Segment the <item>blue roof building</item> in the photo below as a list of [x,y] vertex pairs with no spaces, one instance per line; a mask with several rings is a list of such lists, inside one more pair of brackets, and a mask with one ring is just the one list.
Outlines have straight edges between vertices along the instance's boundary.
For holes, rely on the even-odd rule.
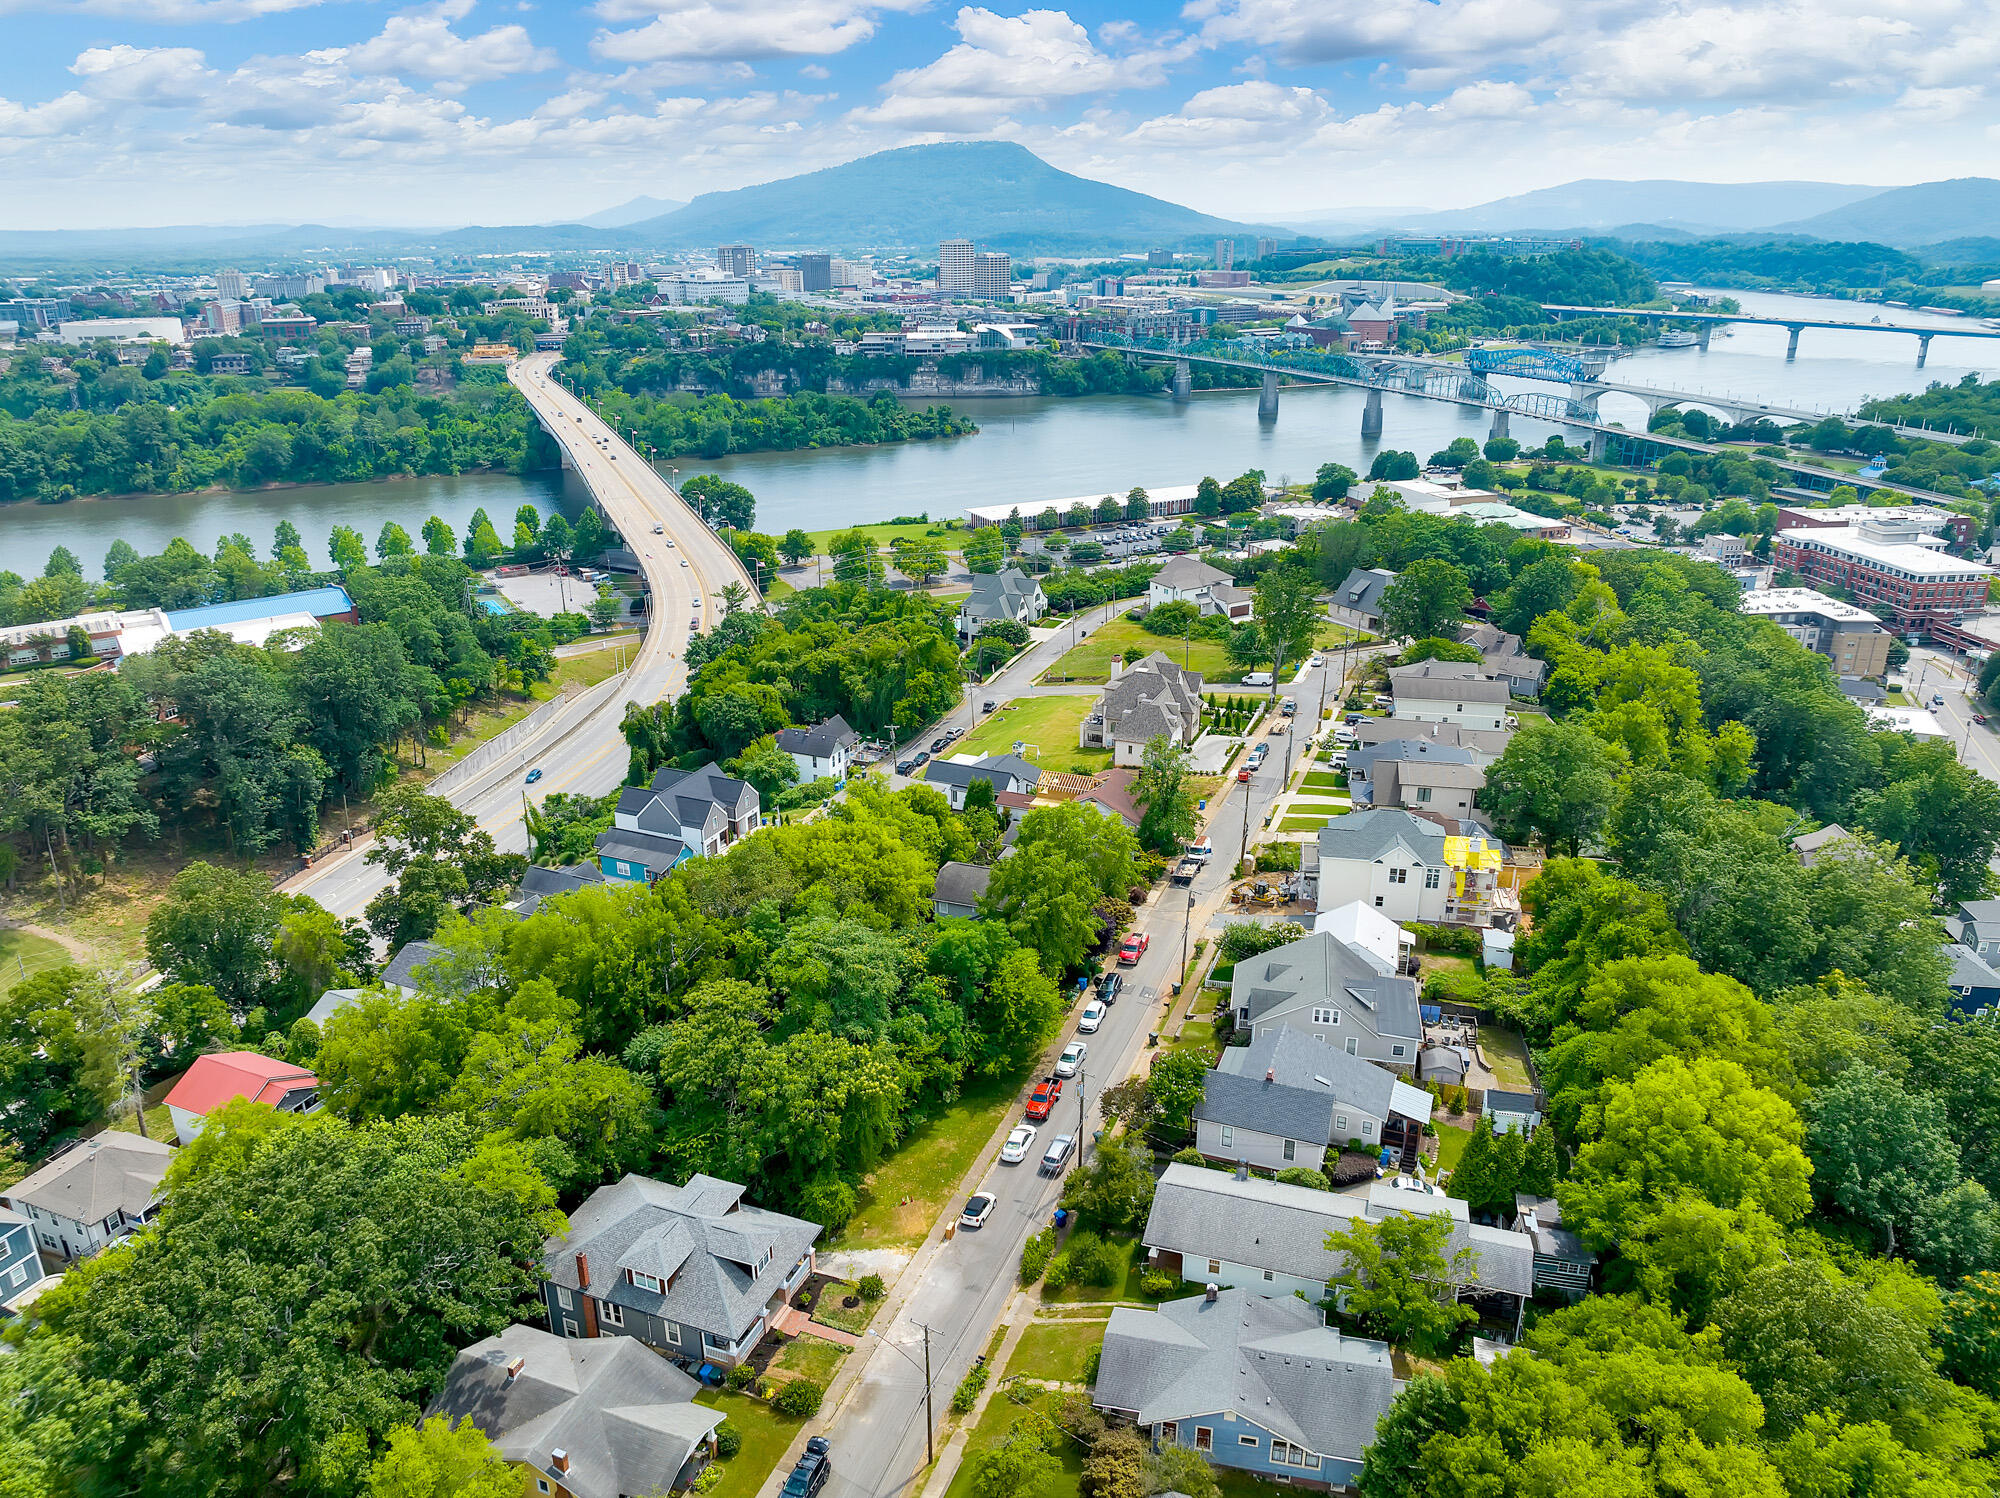
[[358,621],[355,605],[343,587],[335,584],[309,590],[166,612],[165,617],[170,629],[177,635],[203,629],[227,629],[235,625],[291,614],[309,614],[322,621],[332,619],[350,623]]

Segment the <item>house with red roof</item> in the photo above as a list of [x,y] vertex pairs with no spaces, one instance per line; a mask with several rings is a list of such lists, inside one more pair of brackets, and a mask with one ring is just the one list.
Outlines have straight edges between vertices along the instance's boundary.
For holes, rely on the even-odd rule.
[[207,1054],[199,1057],[168,1093],[166,1100],[180,1144],[187,1145],[198,1135],[208,1113],[234,1099],[247,1098],[285,1112],[308,1113],[320,1108],[319,1081],[310,1070],[248,1050]]

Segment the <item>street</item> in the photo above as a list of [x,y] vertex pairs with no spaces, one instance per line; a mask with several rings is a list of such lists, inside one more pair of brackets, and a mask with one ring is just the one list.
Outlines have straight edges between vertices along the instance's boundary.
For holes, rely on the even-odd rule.
[[[1931,712],[1950,736],[1962,762],[1982,776],[2000,783],[2000,744],[1990,728],[1973,723],[1972,713],[1982,710],[1973,700],[1978,674],[1949,655],[1924,647],[1914,647],[1903,673],[1909,684],[1909,694],[1920,706]],[[1942,694],[1942,706],[1930,707],[1930,697]]]

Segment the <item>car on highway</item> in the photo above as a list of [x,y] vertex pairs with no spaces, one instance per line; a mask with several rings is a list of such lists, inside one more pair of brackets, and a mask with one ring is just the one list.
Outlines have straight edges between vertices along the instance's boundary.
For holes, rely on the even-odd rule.
[[1067,1162],[1075,1146],[1075,1135],[1063,1134],[1052,1139],[1041,1161],[1040,1172],[1045,1175],[1059,1174]]
[[1064,1078],[1072,1078],[1078,1074],[1088,1054],[1088,1044],[1080,1040],[1073,1040],[1062,1050],[1055,1067],[1055,1075]]
[[1117,961],[1122,965],[1134,965],[1150,946],[1150,935],[1142,932],[1130,932],[1126,937],[1120,948]]
[[1943,692],[1935,692],[1930,699],[1930,706],[1934,709],[1939,709],[1944,706],[1945,698]]
[[1050,1077],[1037,1084],[1036,1088],[1024,1110],[1025,1117],[1034,1122],[1046,1121],[1060,1099],[1063,1084],[1060,1078]]
[[1099,1029],[1107,1013],[1106,1006],[1100,1001],[1094,999],[1086,1004],[1079,1019],[1077,1028],[1080,1034],[1093,1034]]
[[781,1498],[815,1498],[824,1488],[831,1473],[830,1457],[824,1452],[807,1451],[799,1460],[787,1478],[781,1491]]
[[530,784],[537,783],[543,776],[543,771],[540,767],[530,769],[526,776],[525,783]]
[[1115,1003],[1118,995],[1124,985],[1124,976],[1115,970],[1100,973],[1097,984],[1099,998],[1108,1005]]
[[665,544],[670,548],[676,548],[676,542],[672,537],[668,537]]
[[681,559],[679,564],[682,568],[686,569],[689,565],[686,559]]
[[1004,1163],[1017,1164],[1025,1159],[1039,1132],[1033,1125],[1023,1124],[1015,1127],[1010,1133],[1000,1152],[1000,1160]]
[[980,1192],[969,1198],[959,1220],[959,1228],[974,1229],[981,1227],[994,1210],[998,1198],[992,1193]]
[[664,525],[660,522],[655,522],[652,527],[653,534],[664,534]]

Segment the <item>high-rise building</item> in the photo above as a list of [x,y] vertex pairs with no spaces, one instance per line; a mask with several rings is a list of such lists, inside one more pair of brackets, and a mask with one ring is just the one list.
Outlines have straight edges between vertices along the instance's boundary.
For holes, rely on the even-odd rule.
[[1259,238],[1257,242],[1256,259],[1261,260],[1269,258],[1278,248],[1277,241],[1273,238]]
[[1175,264],[1175,255],[1172,250],[1163,248],[1153,248],[1148,251],[1147,264],[1152,268],[1171,267]]
[[969,295],[973,293],[975,247],[973,241],[961,238],[944,241],[940,243],[937,282],[939,291],[944,294]]
[[1233,266],[1234,242],[1228,239],[1217,239],[1214,245],[1215,268],[1219,270],[1230,270]]
[[1005,300],[1011,295],[1011,263],[1008,256],[1001,253],[980,252],[973,255],[971,294],[977,300]]
[[828,253],[807,253],[798,255],[795,262],[800,273],[801,289],[805,293],[830,291],[833,287],[832,256]]
[[67,297],[53,298],[16,298],[0,301],[0,321],[16,322],[24,331],[31,330],[38,331],[55,329],[70,318],[71,304]]
[[756,252],[752,246],[739,244],[719,246],[715,252],[717,267],[723,274],[748,279],[756,273]]
[[217,271],[215,278],[218,294],[221,298],[240,301],[248,295],[249,288],[245,277],[240,271],[231,269]]

